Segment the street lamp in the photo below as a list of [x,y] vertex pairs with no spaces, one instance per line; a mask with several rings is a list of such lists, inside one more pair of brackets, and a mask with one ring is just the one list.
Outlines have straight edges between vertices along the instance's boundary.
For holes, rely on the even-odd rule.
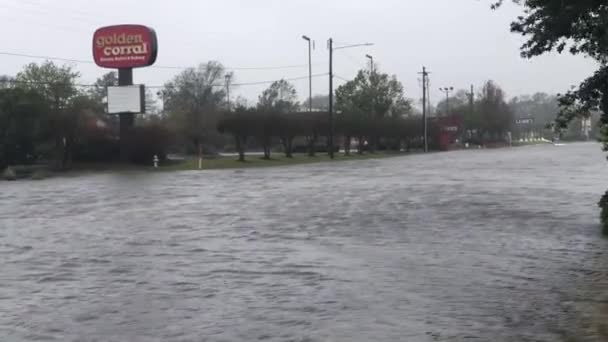
[[370,67],[371,65],[370,69],[372,74],[374,73],[374,60],[372,56],[368,54],[366,54],[366,58],[370,59]]
[[334,50],[344,49],[365,46],[371,46],[375,44],[371,43],[365,43],[348,45],[344,46],[334,47],[332,38],[328,39],[329,59],[329,118],[330,122],[329,143],[329,154],[331,159],[334,159],[334,142],[333,140],[335,128],[334,126],[333,99],[333,54]]
[[454,91],[454,87],[447,87],[438,89],[446,94],[446,116],[450,115],[449,114],[450,109],[449,106],[449,94]]
[[309,112],[312,112],[312,73],[311,52],[311,38],[303,34],[302,38],[308,42],[308,46],[309,64]]

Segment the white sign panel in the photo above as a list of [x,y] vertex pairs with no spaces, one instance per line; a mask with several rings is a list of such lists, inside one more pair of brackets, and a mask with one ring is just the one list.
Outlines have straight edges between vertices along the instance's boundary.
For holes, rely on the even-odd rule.
[[143,85],[134,85],[132,86],[112,86],[107,88],[107,92],[108,96],[107,100],[108,106],[108,114],[132,113],[137,114],[145,112],[144,98],[145,94]]

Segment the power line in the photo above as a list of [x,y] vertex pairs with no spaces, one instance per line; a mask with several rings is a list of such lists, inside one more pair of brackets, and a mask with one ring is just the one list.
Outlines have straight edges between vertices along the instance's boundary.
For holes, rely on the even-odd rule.
[[[22,84],[39,85],[65,85],[70,84],[76,87],[89,88],[99,87],[99,85],[93,84],[68,83],[60,82],[47,82],[25,81],[20,81],[13,79],[9,79],[5,80],[0,80],[0,83]],[[280,80],[274,80],[259,81],[240,83],[230,83],[230,86],[247,86],[269,84]],[[308,75],[306,76],[297,77],[291,78],[284,78],[281,80],[288,81],[294,81],[308,79],[309,77]],[[145,85],[146,88],[157,89],[161,89],[165,87],[164,85]],[[212,87],[224,87],[227,85],[224,83],[217,83],[209,85]],[[329,74],[325,73],[326,74],[320,74],[312,75],[313,78],[326,76]]]
[[[50,60],[86,64],[96,64],[92,61],[79,59],[50,56],[29,54],[12,52],[0,51],[0,55],[29,58]],[[250,67],[226,67],[226,70],[276,70],[287,69],[304,68],[308,68],[309,64],[301,64],[297,65],[270,66]],[[184,70],[192,67],[180,66],[153,65],[149,68],[163,69]],[[319,65],[318,63],[313,65]]]
[[[256,82],[240,83],[235,83],[231,85],[237,86],[241,86],[256,85],[272,83],[279,80],[272,80],[268,81],[260,81]],[[290,78],[284,78],[281,80],[288,81],[294,81],[307,79],[309,78],[308,74],[307,76],[298,77]],[[314,78],[321,77],[329,75],[327,74],[329,73],[325,73],[321,74],[315,74],[311,76]]]
[[58,57],[47,56],[35,55],[19,53],[7,52],[0,52],[0,55],[4,55],[8,56],[19,57],[29,58],[40,59],[53,60],[57,61],[70,62],[88,64],[94,64],[94,62],[92,61],[75,59]]
[[339,79],[345,82],[349,82],[352,81],[347,79],[342,77],[335,74],[334,73],[334,77]]

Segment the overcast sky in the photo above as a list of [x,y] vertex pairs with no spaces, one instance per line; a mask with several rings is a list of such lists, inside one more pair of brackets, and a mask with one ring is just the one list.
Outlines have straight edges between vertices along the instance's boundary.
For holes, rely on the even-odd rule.
[[[159,42],[158,66],[192,66],[211,60],[218,60],[229,68],[235,68],[235,82],[244,83],[307,76],[307,44],[301,37],[304,33],[316,40],[316,49],[313,53],[313,74],[323,74],[328,72],[327,38],[333,37],[337,45],[373,42],[374,46],[335,51],[335,74],[342,78],[351,79],[358,69],[367,67],[366,54],[373,55],[381,71],[396,75],[404,85],[407,97],[419,99],[421,92],[418,73],[424,64],[430,71],[434,102],[440,95],[438,88],[444,85],[467,89],[471,83],[479,87],[485,80],[492,79],[502,86],[510,97],[540,91],[551,93],[561,92],[578,83],[594,70],[594,63],[587,59],[565,55],[551,55],[529,60],[520,59],[519,51],[523,38],[509,32],[509,23],[521,12],[521,8],[511,4],[498,11],[489,10],[491,0],[175,0],[109,0],[99,1],[65,0],[0,0],[0,70],[0,74],[16,74],[25,63],[42,61],[38,59],[2,55],[1,52],[51,56],[92,61],[91,42],[93,31],[100,26],[129,23],[148,25],[157,31]],[[135,82],[155,86],[170,80],[180,70],[149,67],[135,71]],[[101,69],[93,64],[79,63],[74,65],[82,74],[82,83],[90,83],[107,70]],[[253,103],[266,85],[239,86],[231,94],[244,96]],[[325,76],[313,80],[313,93],[327,93],[329,80]],[[302,100],[308,96],[308,82],[304,79],[293,82]],[[294,66],[298,67],[269,70],[243,70],[239,68]],[[344,83],[339,79],[335,79],[336,86]]]

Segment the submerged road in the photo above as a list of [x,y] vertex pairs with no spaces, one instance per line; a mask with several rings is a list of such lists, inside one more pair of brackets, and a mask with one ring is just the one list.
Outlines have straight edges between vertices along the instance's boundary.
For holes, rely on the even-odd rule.
[[458,341],[602,341],[597,327],[608,296],[608,240],[601,237],[596,203],[608,186],[608,165],[597,143],[560,146],[545,145],[510,149],[453,152],[375,160],[239,171],[229,170],[203,172],[98,174],[45,180],[0,183],[0,341]]

